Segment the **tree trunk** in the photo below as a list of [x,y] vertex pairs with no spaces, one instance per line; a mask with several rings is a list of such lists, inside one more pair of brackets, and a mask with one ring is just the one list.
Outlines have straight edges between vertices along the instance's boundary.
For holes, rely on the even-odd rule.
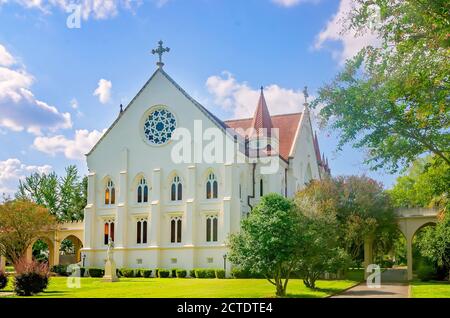
[[286,295],[286,291],[280,279],[278,282],[277,280],[276,292],[276,296],[280,297],[284,297]]

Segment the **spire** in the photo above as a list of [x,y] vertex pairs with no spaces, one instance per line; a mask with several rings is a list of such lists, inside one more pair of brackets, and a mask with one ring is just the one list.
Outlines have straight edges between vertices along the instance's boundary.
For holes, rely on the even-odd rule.
[[124,105],[120,104],[120,115],[123,111],[123,106]]
[[261,86],[261,91],[260,96],[257,107],[254,114],[251,127],[255,129],[258,135],[263,132],[258,130],[263,129],[267,129],[267,134],[269,137],[271,133],[270,129],[274,127],[273,126],[271,118],[265,99],[263,90],[263,86]]

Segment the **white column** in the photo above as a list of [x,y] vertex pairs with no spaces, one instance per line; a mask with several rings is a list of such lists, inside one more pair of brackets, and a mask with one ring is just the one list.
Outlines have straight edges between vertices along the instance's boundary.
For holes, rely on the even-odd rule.
[[[150,227],[150,231],[149,240],[150,246],[155,247],[160,247],[161,243],[160,237],[161,215],[161,169],[157,168],[153,170],[151,188],[152,186],[151,195],[151,207],[149,215]],[[159,251],[155,249],[154,256],[154,264],[155,268],[160,266],[159,255]]]
[[186,207],[183,218],[183,239],[184,245],[194,245],[195,243],[195,219],[195,206],[196,202],[195,198],[196,194],[196,165],[188,166],[188,171],[186,183],[187,188],[186,195]]
[[89,173],[88,178],[88,187],[87,200],[87,204],[84,210],[84,249],[90,249],[95,247],[94,245],[95,231],[94,233],[95,225],[96,203],[96,173]]
[[223,187],[223,195],[224,195],[223,199],[222,224],[223,224],[221,233],[222,243],[227,237],[230,232],[231,226],[231,208],[233,189],[233,163],[225,163],[225,173]]
[[119,248],[123,248],[127,246],[127,226],[128,204],[128,149],[122,149],[121,158],[121,169],[119,178],[119,182],[117,212],[115,223],[116,228],[115,239],[115,247]]
[[412,280],[413,278],[413,256],[412,249],[413,235],[408,235],[406,242],[407,246],[407,276],[408,280]]

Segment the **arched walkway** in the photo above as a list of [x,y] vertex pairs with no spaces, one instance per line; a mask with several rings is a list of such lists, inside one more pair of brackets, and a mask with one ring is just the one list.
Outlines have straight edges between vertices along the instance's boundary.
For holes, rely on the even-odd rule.
[[[437,209],[423,208],[403,208],[396,211],[399,229],[406,238],[407,256],[407,276],[408,280],[412,280],[413,276],[413,248],[412,250],[414,236],[423,227],[430,224],[436,224],[439,211]],[[372,250],[373,240],[367,238],[364,245],[364,268],[373,263],[373,255]]]

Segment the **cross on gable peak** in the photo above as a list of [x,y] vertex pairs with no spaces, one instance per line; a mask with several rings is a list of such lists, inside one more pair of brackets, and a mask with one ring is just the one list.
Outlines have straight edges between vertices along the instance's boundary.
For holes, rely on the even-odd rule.
[[158,43],[158,47],[155,49],[153,49],[151,53],[154,55],[157,54],[159,57],[158,62],[156,63],[159,68],[161,68],[165,65],[164,64],[162,61],[162,56],[165,52],[169,52],[171,48],[167,47],[163,48],[163,42],[161,39]]

